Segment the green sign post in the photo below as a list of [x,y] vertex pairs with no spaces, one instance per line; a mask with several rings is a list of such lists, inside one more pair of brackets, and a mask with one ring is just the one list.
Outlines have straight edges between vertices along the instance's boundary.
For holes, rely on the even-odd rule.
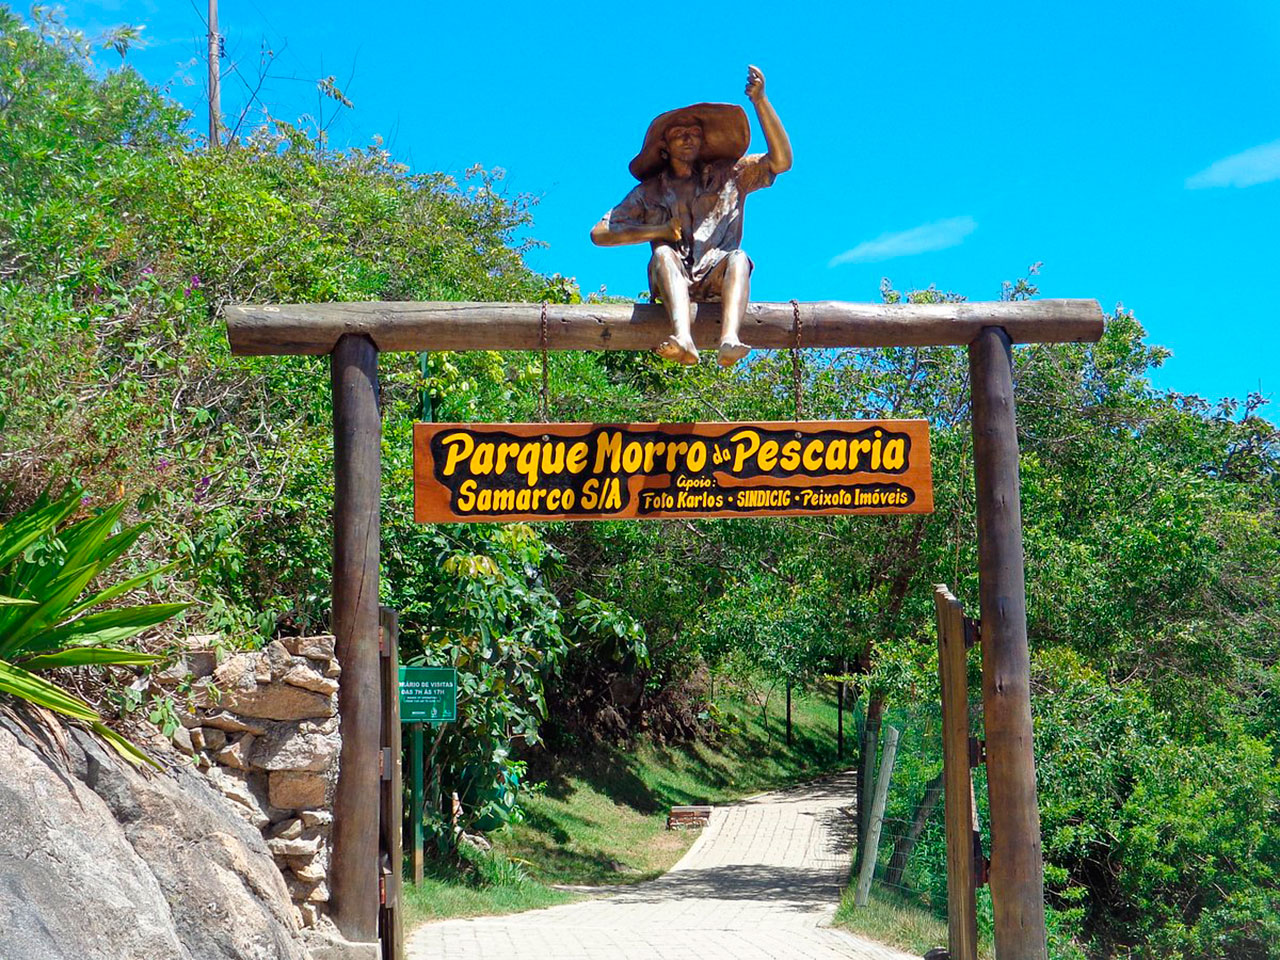
[[411,793],[412,852],[411,857],[413,883],[422,883],[424,869],[423,809],[424,805],[424,742],[423,723],[437,724],[456,720],[457,690],[457,668],[413,667],[400,666],[399,671],[399,694],[401,723],[410,723],[410,762],[412,770]]
[[427,722],[431,723],[456,721],[457,683],[457,668],[415,667],[401,666],[399,670],[399,691],[402,723]]

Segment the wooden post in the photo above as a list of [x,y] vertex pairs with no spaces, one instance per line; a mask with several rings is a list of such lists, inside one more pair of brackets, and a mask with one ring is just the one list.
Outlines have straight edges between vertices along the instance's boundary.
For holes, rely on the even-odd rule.
[[899,734],[899,730],[890,725],[885,727],[885,736],[879,772],[875,784],[868,835],[855,894],[855,903],[858,907],[867,905],[878,854],[878,847],[889,786],[894,765]]
[[865,859],[866,844],[870,829],[871,805],[868,801],[873,793],[877,745],[879,740],[883,710],[883,697],[877,694],[868,696],[865,718],[861,741],[861,755],[859,793],[859,802],[858,865]]
[[335,475],[332,624],[342,675],[339,696],[342,740],[339,777],[334,800],[333,848],[330,872],[331,914],[341,933],[350,941],[372,943],[378,940],[379,888],[379,816],[381,704],[378,643],[380,456],[380,425],[377,390],[377,351],[369,337],[348,334],[340,339],[331,356]]
[[208,63],[209,107],[208,125],[209,151],[217,150],[220,145],[220,65],[221,43],[218,31],[218,0],[208,0],[207,49]]
[[412,882],[417,885],[422,883],[424,876],[424,841],[423,826],[424,804],[424,738],[423,723],[416,722],[411,725],[411,738],[410,761],[412,769],[410,815],[411,845],[411,872]]
[[841,666],[841,678],[838,685],[837,741],[837,759],[843,760],[845,751],[844,718],[846,691],[847,661],[842,659]]
[[943,584],[935,587],[935,600],[938,634],[938,665],[941,689],[945,832],[946,838],[949,953],[952,960],[977,960],[976,904],[972,831],[972,783],[969,746],[969,720],[964,616],[961,605]]
[[380,610],[382,713],[382,743],[385,760],[382,780],[381,829],[381,846],[386,863],[382,878],[384,893],[379,925],[383,960],[402,960],[404,951],[403,908],[402,895],[404,866],[403,837],[402,735],[398,691],[399,672],[398,649],[398,616],[395,610],[383,606]]
[[990,882],[994,914],[994,937],[997,960],[1045,960],[1047,956],[1042,853],[1034,761],[1018,458],[1010,338],[1001,327],[985,327],[969,347],[978,531],[983,689],[990,813],[991,857]]

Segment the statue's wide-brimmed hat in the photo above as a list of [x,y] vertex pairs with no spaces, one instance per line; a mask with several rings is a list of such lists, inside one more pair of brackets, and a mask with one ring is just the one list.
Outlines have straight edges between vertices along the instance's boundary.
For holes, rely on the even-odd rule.
[[737,160],[745,154],[750,141],[750,128],[747,115],[741,106],[727,103],[700,103],[663,113],[653,120],[646,133],[642,149],[630,163],[629,170],[638,180],[644,181],[661,171],[666,163],[661,154],[660,144],[667,129],[674,125],[700,124],[703,132],[703,143],[699,160],[706,162],[728,159]]

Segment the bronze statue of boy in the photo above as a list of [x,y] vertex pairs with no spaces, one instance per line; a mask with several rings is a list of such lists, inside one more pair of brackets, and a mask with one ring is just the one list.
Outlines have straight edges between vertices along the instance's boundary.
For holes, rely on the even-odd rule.
[[718,360],[727,367],[748,354],[751,348],[739,339],[739,328],[747,307],[752,262],[741,248],[743,207],[746,194],[771,185],[776,175],[791,169],[791,144],[765,93],[765,79],[760,69],[749,65],[746,93],[753,103],[769,149],[765,154],[745,155],[751,132],[745,110],[731,103],[701,103],[663,113],[650,124],[641,150],[628,167],[640,183],[590,231],[594,244],[617,245],[650,241],[653,250],[649,265],[649,286],[661,299],[671,317],[673,332],[656,350],[662,357],[693,365],[700,359],[691,334],[691,302],[723,301],[723,318]]

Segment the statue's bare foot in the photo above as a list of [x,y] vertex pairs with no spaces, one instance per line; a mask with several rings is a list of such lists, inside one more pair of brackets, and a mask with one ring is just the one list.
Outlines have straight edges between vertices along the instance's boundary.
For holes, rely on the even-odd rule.
[[699,361],[699,354],[697,349],[690,338],[673,335],[664,340],[658,347],[656,352],[665,359],[677,362],[686,365],[696,365]]
[[735,339],[721,341],[718,352],[718,360],[721,365],[727,367],[733,365],[750,353],[751,347],[734,338]]

